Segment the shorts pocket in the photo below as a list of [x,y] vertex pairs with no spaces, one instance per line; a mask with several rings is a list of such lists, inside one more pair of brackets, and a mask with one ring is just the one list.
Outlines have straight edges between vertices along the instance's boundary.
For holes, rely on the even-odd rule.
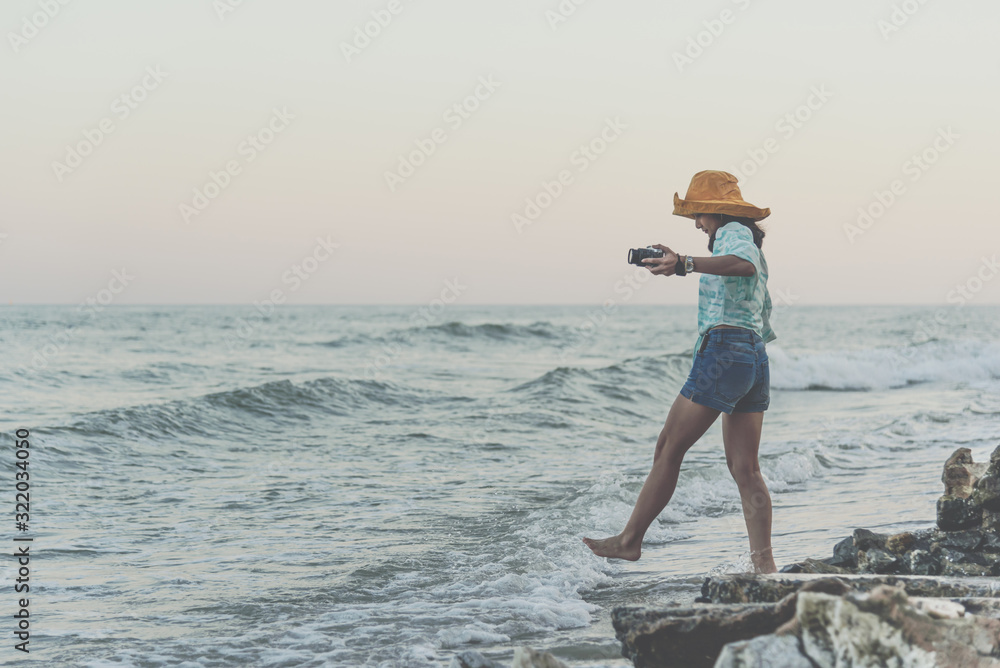
[[730,358],[723,355],[717,358],[718,369],[715,390],[716,396],[728,403],[734,404],[749,392],[754,386],[756,378],[754,359],[741,359],[737,356]]
[[762,400],[765,404],[769,402],[769,362],[766,358],[762,364],[760,373],[761,377],[758,382],[763,400]]

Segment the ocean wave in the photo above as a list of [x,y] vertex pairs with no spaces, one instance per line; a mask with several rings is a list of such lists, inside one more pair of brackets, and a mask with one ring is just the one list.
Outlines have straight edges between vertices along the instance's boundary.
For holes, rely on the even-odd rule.
[[[573,531],[573,526],[549,507],[525,514],[502,506],[492,518],[500,525],[486,535],[467,531],[460,537],[449,535],[443,546],[426,552],[407,563],[389,555],[354,571],[335,590],[321,594],[332,599],[333,607],[321,620],[324,630],[368,647],[366,662],[356,659],[352,665],[376,665],[439,666],[459,649],[475,648],[481,651],[500,650],[515,637],[588,627],[598,606],[583,599],[582,592],[610,582],[607,571],[621,569],[593,556]],[[390,662],[403,650],[405,663]],[[385,620],[409,619],[405,627]],[[565,499],[553,505],[566,512]],[[420,657],[412,654],[420,647]]]
[[1000,379],[1000,344],[963,340],[959,341],[929,341],[920,345],[887,347],[855,350],[832,350],[828,352],[796,354],[787,353],[778,346],[769,347],[768,353],[771,369],[771,388],[787,390],[826,390],[861,391],[896,388],[923,382],[955,382]]
[[283,380],[207,394],[193,398],[162,403],[118,407],[85,414],[69,426],[56,428],[79,435],[160,438],[174,436],[193,436],[218,437],[221,433],[259,431],[262,426],[273,428],[278,425],[308,420],[317,415],[354,415],[360,410],[385,406],[417,406],[434,400],[435,395],[426,391],[417,391],[395,383],[383,381],[326,377],[299,383]]
[[540,321],[527,325],[504,323],[484,323],[476,325],[471,325],[458,321],[449,322],[418,328],[413,328],[407,331],[424,331],[456,337],[486,338],[493,339],[530,338],[543,338],[550,339],[555,338],[560,334],[551,323]]
[[591,369],[572,366],[557,367],[532,380],[522,383],[508,390],[516,394],[526,394],[538,399],[555,399],[573,403],[588,403],[593,399],[589,395],[631,403],[641,398],[650,398],[654,396],[653,389],[667,381],[681,382],[690,371],[690,354],[667,354],[654,357],[644,356],[627,359],[609,366]]
[[466,342],[530,341],[545,340],[556,341],[565,335],[564,329],[544,321],[539,321],[526,325],[522,324],[489,322],[477,324],[470,324],[459,321],[448,322],[393,329],[377,335],[346,335],[330,340],[319,342],[313,345],[337,348],[357,344],[422,342],[426,340],[454,343],[457,339]]

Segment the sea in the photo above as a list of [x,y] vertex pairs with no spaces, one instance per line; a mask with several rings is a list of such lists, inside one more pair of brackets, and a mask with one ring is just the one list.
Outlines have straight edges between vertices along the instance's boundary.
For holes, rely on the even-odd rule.
[[[2,481],[7,555],[0,563],[0,662],[89,667],[204,666],[447,668],[458,654],[472,649],[507,666],[520,645],[551,653],[570,666],[627,667],[609,617],[615,607],[693,602],[706,576],[749,571],[748,544],[738,491],[724,460],[720,419],[688,453],[673,498],[647,533],[639,562],[597,558],[580,539],[616,535],[623,527],[649,470],[658,433],[691,367],[696,315],[694,306],[478,306],[438,303],[421,306],[116,306],[5,306],[0,313]],[[777,308],[772,323],[778,338],[767,345],[771,368],[771,403],[764,420],[759,462],[773,503],[773,550],[777,565],[830,556],[835,543],[859,527],[889,533],[933,526],[944,460],[958,447],[970,448],[976,461],[987,460],[1000,441],[1000,306],[970,304],[930,306],[789,306]],[[28,653],[15,649],[19,598],[28,598]],[[15,489],[24,481],[31,505],[21,528],[15,524]],[[26,594],[12,588],[22,571],[11,554],[30,545]]]

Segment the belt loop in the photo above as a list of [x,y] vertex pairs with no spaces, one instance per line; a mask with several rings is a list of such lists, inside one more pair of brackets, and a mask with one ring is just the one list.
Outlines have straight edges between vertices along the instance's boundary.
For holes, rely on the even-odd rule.
[[699,349],[699,353],[704,352],[709,340],[709,334],[712,332],[708,332],[703,336],[702,341],[702,342]]

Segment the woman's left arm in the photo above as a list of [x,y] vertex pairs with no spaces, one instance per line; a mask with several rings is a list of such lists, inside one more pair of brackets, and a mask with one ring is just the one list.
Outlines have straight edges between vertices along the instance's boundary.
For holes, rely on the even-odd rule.
[[[718,255],[720,256],[694,257],[694,272],[730,276],[753,276],[756,271],[754,264],[747,260],[734,255]],[[641,261],[653,274],[670,276],[675,274],[674,268],[679,258],[682,263],[687,256],[677,254],[668,247],[656,243],[653,247],[664,251],[664,256],[660,258],[647,258]]]
[[[727,276],[742,276],[746,277],[753,276],[756,271],[754,264],[742,258],[732,255],[721,255],[706,257],[694,257],[694,272]],[[681,262],[685,260],[686,256],[680,255]]]

